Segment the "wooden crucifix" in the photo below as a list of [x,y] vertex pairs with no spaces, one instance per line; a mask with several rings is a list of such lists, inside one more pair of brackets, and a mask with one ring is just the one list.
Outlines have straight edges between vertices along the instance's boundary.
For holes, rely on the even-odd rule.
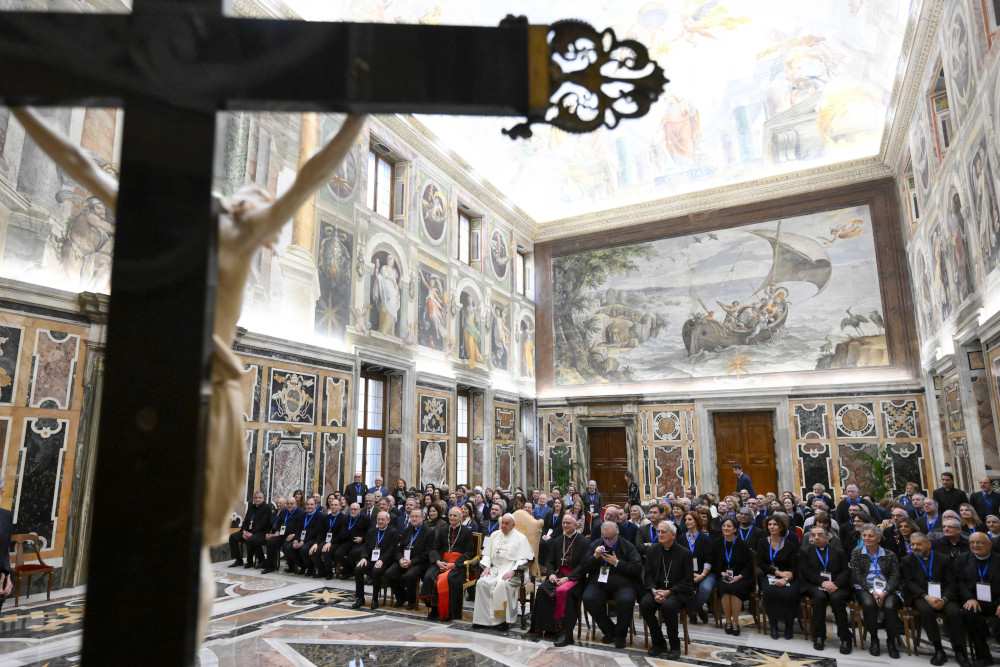
[[[129,16],[0,12],[0,102],[6,106],[39,105],[122,106],[125,117],[107,344],[107,362],[99,418],[83,650],[84,665],[133,665],[149,656],[158,664],[192,665],[200,639],[196,630],[206,454],[216,297],[226,274],[217,250],[219,229],[211,193],[216,111],[238,109],[524,116],[528,120],[509,131],[512,137],[531,136],[530,123],[547,122],[577,133],[645,114],[667,81],[639,44],[576,22],[564,22],[560,30],[510,18],[496,28],[266,21],[223,17],[220,0],[135,0]],[[603,88],[616,77],[632,82],[630,90]],[[580,65],[564,71],[555,65],[554,54]]]

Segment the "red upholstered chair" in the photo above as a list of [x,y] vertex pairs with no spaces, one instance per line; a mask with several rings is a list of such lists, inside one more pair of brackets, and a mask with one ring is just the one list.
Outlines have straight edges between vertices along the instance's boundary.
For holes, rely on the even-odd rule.
[[[35,533],[13,535],[11,541],[15,546],[15,563],[12,569],[17,576],[15,591],[15,605],[19,604],[19,595],[22,577],[27,577],[27,588],[26,597],[30,597],[30,585],[32,576],[48,574],[47,600],[51,600],[51,587],[55,568],[45,564],[40,554],[39,536]],[[29,564],[24,564],[25,542],[32,544],[32,552],[39,563]]]

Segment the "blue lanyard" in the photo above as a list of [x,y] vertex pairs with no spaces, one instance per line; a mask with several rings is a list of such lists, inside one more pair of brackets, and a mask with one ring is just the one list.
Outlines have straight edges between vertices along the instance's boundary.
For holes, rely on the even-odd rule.
[[989,562],[987,558],[986,566],[980,569],[977,563],[977,569],[979,574],[979,578],[981,582],[985,581],[986,574],[988,574]]
[[655,528],[651,523],[650,528],[650,541],[651,543],[656,542],[656,537]]
[[340,514],[336,512],[332,517],[329,522],[329,528],[332,530],[336,523],[339,518]]
[[770,558],[772,565],[774,564],[774,560],[776,556],[780,551],[783,547],[786,538],[782,537],[781,541],[776,549],[772,547],[769,539],[768,543]]
[[922,568],[925,572],[929,581],[932,580],[933,563],[934,557],[934,553],[935,552],[931,551],[929,561],[929,568],[925,566],[922,558],[918,558],[918,562],[920,562]]
[[311,520],[315,515],[317,511],[315,508],[312,513],[307,516],[304,523],[303,529],[307,528],[309,523]]
[[904,541],[904,546],[905,546],[908,553],[912,553],[912,549],[909,543]]
[[360,513],[359,516],[354,518],[353,520],[349,520],[349,530],[352,530],[354,525],[355,525],[360,518]]
[[974,527],[969,527],[970,534],[972,534],[976,532],[976,528]]
[[741,528],[739,529],[739,533],[742,540],[745,542],[753,529],[752,525],[749,529],[748,527],[746,534],[743,533],[743,529]]
[[487,524],[488,534],[492,534],[493,531],[494,533],[499,525],[499,521],[495,521],[497,522],[488,522]]
[[286,525],[290,515],[286,508],[285,513],[285,517],[283,521],[283,525]]
[[412,547],[417,537],[422,529],[423,524],[422,523],[420,527],[413,535],[409,543],[409,547],[413,548]]
[[726,549],[726,544],[725,539],[723,544],[727,562],[727,566],[731,567],[731,561],[736,542],[735,538],[730,545],[733,545]]
[[359,497],[361,494],[361,484],[355,484],[356,491]]
[[696,534],[692,540],[690,533],[686,535],[689,545],[690,549],[693,553],[695,546],[697,543],[698,537],[700,537],[700,534]]
[[823,571],[828,571],[829,553],[829,547],[826,548],[827,554],[825,560],[820,554],[819,548],[815,548],[818,558],[819,559],[823,569]]
[[881,577],[880,570],[877,561],[878,560],[877,551],[875,556],[872,556],[870,552],[866,550],[866,554],[869,558],[875,570],[875,577]]
[[939,514],[936,518],[935,516],[933,523],[928,520],[927,524],[928,528],[928,532],[931,532],[931,530],[936,524],[940,517],[940,515]]
[[380,544],[386,533],[386,531],[384,530],[380,530],[378,531],[377,540],[377,547],[381,545]]
[[618,545],[618,544],[617,540],[614,545],[610,547],[610,548],[605,545],[605,553],[609,552],[614,552]]
[[926,514],[926,512],[918,512],[915,508],[914,512],[916,516],[916,518],[923,518]]

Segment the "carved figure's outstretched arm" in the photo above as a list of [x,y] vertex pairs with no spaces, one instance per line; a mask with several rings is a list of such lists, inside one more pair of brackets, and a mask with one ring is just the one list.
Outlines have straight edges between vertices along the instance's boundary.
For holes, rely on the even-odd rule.
[[60,133],[52,128],[29,107],[13,108],[12,113],[24,127],[27,133],[38,145],[48,155],[72,178],[101,201],[113,214],[116,210],[118,190],[118,183],[108,174],[99,168],[80,148],[69,141]]
[[284,223],[291,218],[307,199],[329,179],[330,175],[340,164],[354,142],[364,123],[365,115],[349,115],[335,137],[332,139],[303,165],[291,187],[270,205],[249,212],[241,216],[241,222],[252,231],[252,239],[246,239],[254,246],[254,251],[268,239],[279,232]]

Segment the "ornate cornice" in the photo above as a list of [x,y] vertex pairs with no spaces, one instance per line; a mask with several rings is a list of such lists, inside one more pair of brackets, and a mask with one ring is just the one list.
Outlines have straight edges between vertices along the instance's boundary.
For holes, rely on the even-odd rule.
[[892,169],[884,164],[879,156],[774,176],[746,183],[734,184],[688,194],[570,218],[541,225],[535,239],[536,243],[604,230],[626,227],[649,222],[668,219],[694,213],[699,213],[798,194],[887,177],[893,174]]
[[904,45],[886,121],[887,128],[883,135],[881,150],[883,161],[888,167],[895,167],[898,163],[907,140],[910,122],[919,99],[929,57],[932,51],[946,0],[923,0],[915,3],[904,39]]
[[378,120],[421,156],[426,158],[471,195],[476,198],[493,213],[510,224],[522,234],[534,239],[538,232],[539,224],[524,211],[513,203],[508,196],[483,178],[476,178],[476,170],[452,149],[443,144],[437,136],[411,115],[377,115]]

